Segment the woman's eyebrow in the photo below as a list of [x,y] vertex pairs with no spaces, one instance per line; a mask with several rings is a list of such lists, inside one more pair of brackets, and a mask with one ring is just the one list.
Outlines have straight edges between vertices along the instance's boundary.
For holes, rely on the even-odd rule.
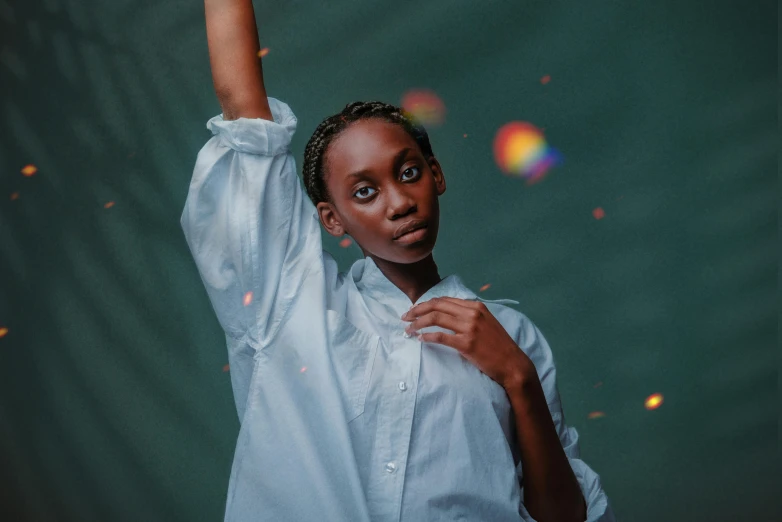
[[[393,163],[395,171],[399,169],[407,153],[413,149],[410,147],[405,147],[397,152],[394,157],[394,163]],[[371,169],[364,169],[348,174],[345,179],[349,181],[352,178],[365,178],[371,173]]]

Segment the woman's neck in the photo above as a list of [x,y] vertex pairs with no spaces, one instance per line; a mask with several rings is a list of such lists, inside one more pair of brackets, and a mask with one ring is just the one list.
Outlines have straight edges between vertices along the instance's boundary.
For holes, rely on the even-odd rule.
[[409,264],[403,264],[390,262],[370,255],[378,268],[388,280],[396,286],[414,303],[431,288],[441,281],[436,264],[431,253],[427,257],[415,263]]

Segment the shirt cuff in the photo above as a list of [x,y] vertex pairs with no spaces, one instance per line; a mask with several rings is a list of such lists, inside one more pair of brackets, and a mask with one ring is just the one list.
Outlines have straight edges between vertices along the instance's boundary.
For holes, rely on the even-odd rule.
[[288,151],[291,140],[296,130],[297,124],[297,118],[287,104],[271,97],[267,97],[274,121],[258,118],[245,118],[241,117],[234,120],[225,120],[222,113],[208,120],[206,126],[214,135],[219,136],[223,144],[239,152],[271,156],[279,155]]

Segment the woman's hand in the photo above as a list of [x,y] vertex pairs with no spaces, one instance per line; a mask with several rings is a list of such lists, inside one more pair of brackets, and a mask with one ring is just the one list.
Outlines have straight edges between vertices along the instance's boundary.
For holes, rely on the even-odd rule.
[[413,307],[400,318],[410,322],[405,331],[411,334],[427,326],[436,326],[456,332],[452,334],[442,332],[424,333],[417,336],[420,341],[442,344],[456,349],[485,374],[508,390],[518,386],[528,378],[538,378],[534,365],[483,303],[450,297],[437,297]]

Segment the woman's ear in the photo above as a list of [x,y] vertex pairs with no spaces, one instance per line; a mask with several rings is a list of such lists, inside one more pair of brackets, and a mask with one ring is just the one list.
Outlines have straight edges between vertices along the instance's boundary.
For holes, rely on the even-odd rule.
[[331,204],[327,202],[321,202],[317,204],[316,208],[318,212],[320,222],[329,234],[336,237],[341,237],[346,233],[338,217]]
[[437,188],[437,196],[442,195],[446,189],[446,185],[445,178],[438,160],[434,157],[429,158],[429,164],[433,174]]

